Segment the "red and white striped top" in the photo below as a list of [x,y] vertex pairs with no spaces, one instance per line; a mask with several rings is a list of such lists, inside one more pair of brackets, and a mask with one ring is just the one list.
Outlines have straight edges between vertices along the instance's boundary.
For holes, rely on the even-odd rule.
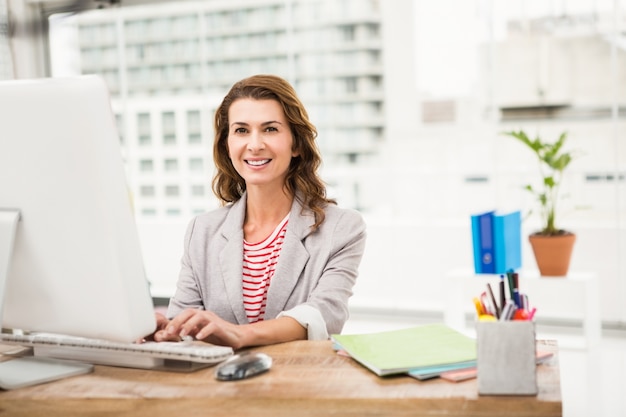
[[244,240],[243,277],[242,283],[244,307],[249,321],[251,323],[264,320],[267,298],[267,293],[277,264],[287,227],[289,215],[287,215],[278,225],[272,233],[264,240],[258,243],[250,243]]

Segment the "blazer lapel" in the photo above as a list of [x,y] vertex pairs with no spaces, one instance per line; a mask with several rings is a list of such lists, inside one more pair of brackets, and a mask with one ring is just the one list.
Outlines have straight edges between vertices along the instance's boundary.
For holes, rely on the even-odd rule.
[[294,198],[284,241],[282,247],[275,273],[270,284],[267,301],[266,317],[273,318],[283,311],[288,300],[293,291],[304,268],[308,261],[310,256],[302,241],[311,232],[311,226],[314,222],[314,218],[311,212],[307,210],[302,215],[302,207],[297,198]]
[[225,245],[219,254],[221,275],[226,291],[226,296],[232,309],[233,313],[239,324],[246,324],[248,322],[243,303],[242,284],[243,262],[243,230],[242,226],[245,215],[246,199],[245,193],[238,201],[234,203],[225,221],[222,231],[222,235],[226,241]]

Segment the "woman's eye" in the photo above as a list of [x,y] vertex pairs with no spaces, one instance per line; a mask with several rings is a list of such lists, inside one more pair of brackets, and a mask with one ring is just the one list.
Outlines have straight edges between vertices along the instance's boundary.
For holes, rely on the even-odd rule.
[[276,127],[270,126],[266,128],[266,131],[273,132],[274,132],[278,130]]
[[245,133],[248,131],[245,128],[241,127],[237,128],[236,128],[234,132],[240,134]]

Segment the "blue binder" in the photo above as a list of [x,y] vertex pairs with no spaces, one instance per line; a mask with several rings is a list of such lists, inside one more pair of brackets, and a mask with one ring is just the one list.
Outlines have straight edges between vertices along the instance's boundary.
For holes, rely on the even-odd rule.
[[494,210],[482,213],[471,216],[475,272],[478,274],[495,274],[495,270],[493,228],[493,220]]
[[511,270],[518,270],[522,267],[521,250],[521,211],[501,212],[495,210],[477,214],[471,216],[474,263],[475,274],[503,274]]
[[495,269],[495,274],[503,274],[510,270],[516,270],[520,269],[522,265],[521,252],[521,211],[513,211],[504,213],[496,212],[493,217],[493,239],[494,247]]

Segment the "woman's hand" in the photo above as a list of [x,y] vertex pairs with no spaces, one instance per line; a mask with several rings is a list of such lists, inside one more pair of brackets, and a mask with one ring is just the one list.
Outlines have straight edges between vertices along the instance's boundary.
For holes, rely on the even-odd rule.
[[153,341],[181,341],[186,335],[202,341],[218,345],[229,346],[236,350],[244,347],[265,345],[290,341],[307,339],[307,329],[294,319],[287,316],[258,322],[250,324],[233,324],[221,318],[211,311],[196,309],[187,309],[180,313],[173,319],[169,321],[163,316],[157,314],[157,330],[153,336]]
[[[157,341],[156,337],[157,333],[163,333],[170,321],[161,313],[155,312],[156,323],[156,327],[155,332],[149,335],[138,341],[140,343],[147,341]],[[173,340],[180,340],[180,338],[175,339],[163,339],[158,341]]]
[[157,330],[154,334],[154,341],[177,341],[186,336],[191,336],[198,340],[214,344],[228,346],[238,349],[247,345],[243,337],[245,337],[244,326],[233,324],[222,319],[210,311],[194,309],[187,309],[168,322],[164,316],[161,321],[157,316]]

